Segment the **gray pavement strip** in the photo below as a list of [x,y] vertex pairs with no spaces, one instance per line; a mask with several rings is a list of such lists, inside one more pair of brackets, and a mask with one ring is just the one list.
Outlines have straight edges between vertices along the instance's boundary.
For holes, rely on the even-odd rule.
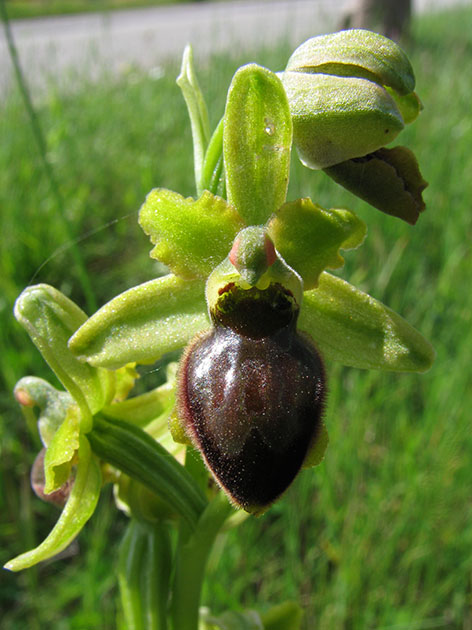
[[[228,2],[208,2],[109,12],[12,21],[12,29],[24,73],[33,91],[38,91],[51,84],[64,88],[82,78],[97,80],[104,72],[117,74],[131,67],[138,67],[159,77],[160,65],[171,59],[178,59],[186,43],[192,42],[197,59],[204,58],[213,52],[250,50],[283,39],[295,46],[311,36],[336,29],[342,15],[354,0],[235,0]],[[12,85],[13,74],[3,30],[0,36],[0,97],[5,97]],[[423,11],[455,4],[471,4],[472,0],[414,0],[415,10]]]

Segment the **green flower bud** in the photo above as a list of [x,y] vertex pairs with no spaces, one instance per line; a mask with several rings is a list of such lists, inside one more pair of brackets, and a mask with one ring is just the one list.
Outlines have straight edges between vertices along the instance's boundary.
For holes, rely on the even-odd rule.
[[280,76],[288,97],[293,123],[293,136],[301,161],[309,168],[320,169],[371,153],[391,142],[403,128],[405,123],[415,119],[421,108],[421,103],[414,93],[415,80],[411,66],[405,54],[394,42],[380,35],[364,30],[353,29],[329,35],[312,38],[300,46],[292,55],[285,71]]

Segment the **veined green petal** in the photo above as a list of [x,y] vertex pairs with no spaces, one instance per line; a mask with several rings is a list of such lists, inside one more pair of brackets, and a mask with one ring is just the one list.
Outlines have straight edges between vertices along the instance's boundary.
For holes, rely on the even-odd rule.
[[367,78],[375,81],[381,85],[389,86],[401,94],[411,93],[415,87],[415,79],[412,67],[406,55],[395,42],[379,34],[363,29],[348,29],[331,34],[314,37],[301,44],[292,55],[287,66],[287,70],[302,72],[322,73]]
[[92,364],[113,368],[120,367],[132,361],[147,362],[155,360],[167,352],[181,348],[199,331],[209,327],[204,291],[205,283],[201,280],[187,281],[170,274],[133,288],[119,295],[106,304],[89,319],[70,339],[69,346],[73,353]]
[[98,499],[101,487],[101,475],[100,468],[96,459],[92,454],[87,438],[83,436],[80,439],[79,458],[76,477],[68,500],[55,526],[48,536],[38,547],[15,558],[6,564],[5,568],[12,571],[20,571],[52,557],[67,547],[78,534],[84,525],[94,512]]
[[339,253],[339,249],[352,249],[358,247],[364,240],[367,229],[362,220],[349,210],[339,209],[333,209],[327,210],[307,199],[300,199],[286,203],[278,209],[268,223],[267,230],[278,251],[289,266],[299,273],[303,280],[305,289],[309,289],[317,286],[319,274],[327,268],[335,269],[340,267],[344,264],[344,260]]
[[338,361],[346,365],[359,368],[412,372],[424,372],[430,368],[436,355],[430,343],[402,317],[378,301],[342,280],[325,272],[320,277],[318,288],[305,292],[299,319],[299,329],[309,334],[322,354],[326,359]]
[[82,413],[82,430],[90,430],[91,414],[96,413],[110,398],[113,392],[113,375],[107,371],[82,363],[69,351],[67,344],[69,337],[86,321],[87,316],[77,305],[55,288],[45,284],[41,284],[26,288],[16,301],[14,311],[15,316],[27,331],[32,340],[56,375],[78,404]]
[[45,481],[45,486],[44,490],[45,494],[49,494],[62,486],[69,478],[73,461],[79,448],[80,442],[80,414],[77,407],[73,406],[68,409],[65,419],[55,434],[46,452],[44,463]]
[[150,255],[165,264],[178,276],[189,278],[206,278],[217,265],[227,256],[236,235],[244,226],[244,222],[234,208],[223,199],[205,191],[199,199],[185,198],[179,194],[165,189],[154,189],[148,195],[140,211],[139,222],[145,233],[149,235],[155,246]]
[[228,200],[237,210],[248,225],[264,224],[271,214],[285,201],[288,183],[292,137],[292,122],[287,98],[281,82],[273,72],[254,64],[250,64],[239,69],[234,76],[229,90],[225,109],[223,147]]

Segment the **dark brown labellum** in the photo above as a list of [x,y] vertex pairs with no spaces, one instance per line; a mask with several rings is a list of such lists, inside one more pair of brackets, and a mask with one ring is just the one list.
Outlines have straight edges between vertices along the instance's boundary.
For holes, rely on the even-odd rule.
[[227,287],[228,291],[240,291],[242,299],[227,297],[225,301],[227,309],[221,318],[219,313],[211,313],[216,326],[203,335],[199,335],[186,351],[180,365],[178,411],[186,431],[193,443],[201,452],[212,474],[234,503],[253,513],[263,512],[291,483],[299,471],[310,447],[319,434],[323,408],[325,384],[323,364],[317,350],[307,338],[296,331],[297,310],[283,288],[259,291],[260,295]]

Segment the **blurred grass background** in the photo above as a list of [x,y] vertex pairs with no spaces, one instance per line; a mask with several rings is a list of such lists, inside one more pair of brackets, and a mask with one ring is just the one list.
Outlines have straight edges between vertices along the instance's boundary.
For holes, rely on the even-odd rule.
[[[322,174],[308,171],[294,160],[289,197],[309,196],[326,207],[343,206],[356,210],[369,226],[369,237],[361,249],[347,253],[342,276],[395,309],[432,340],[437,352],[436,364],[425,376],[368,372],[328,365],[330,392],[326,419],[331,441],[324,463],[318,469],[303,472],[285,496],[261,519],[252,518],[220,540],[211,561],[203,602],[218,612],[228,607],[260,607],[299,597],[306,609],[305,630],[416,630],[430,628],[472,630],[472,465],[471,408],[472,293],[470,288],[472,223],[472,130],[470,69],[472,65],[472,8],[417,17],[408,49],[417,75],[417,90],[426,107],[422,115],[398,140],[414,149],[430,186],[425,193],[428,209],[414,228],[375,211],[336,186]],[[47,137],[48,153],[66,203],[66,218],[77,239],[99,305],[128,287],[153,277],[155,263],[148,258],[149,244],[137,225],[137,211],[150,187],[162,186],[193,195],[191,139],[183,101],[174,82],[178,67],[168,67],[150,76],[132,70],[118,80],[104,76],[100,84],[79,83],[73,93],[59,94],[52,85],[38,112]],[[16,381],[26,373],[50,378],[49,370],[11,314],[15,297],[30,283],[49,282],[84,305],[68,242],[55,217],[56,209],[18,94],[0,105],[0,315],[1,319],[0,396],[0,562],[40,542],[58,517],[54,509],[33,497],[29,488],[29,469],[40,444],[36,435],[29,431],[10,393]],[[110,492],[103,493],[98,510],[79,538],[80,554],[18,574],[0,573],[1,629],[49,628],[58,629],[114,629],[116,546],[125,520],[112,506]],[[275,70],[282,69],[290,51],[282,43],[272,49],[215,59],[199,72],[214,124],[220,116],[231,75],[240,64],[254,60]]]
[[[5,2],[11,19],[15,19],[41,17],[52,15],[59,15],[89,12],[99,12],[120,9],[136,8],[175,4],[193,1],[191,0],[6,0]],[[192,0],[196,2],[199,0]]]

